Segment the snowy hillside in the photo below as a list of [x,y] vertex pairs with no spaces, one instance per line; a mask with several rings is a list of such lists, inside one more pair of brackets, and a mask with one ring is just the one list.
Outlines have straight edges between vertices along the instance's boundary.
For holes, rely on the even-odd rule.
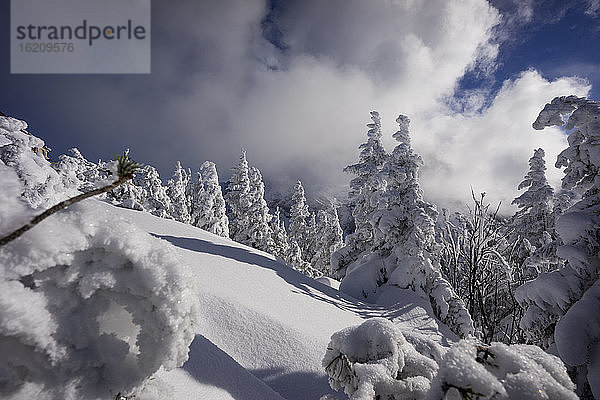
[[[175,245],[182,262],[181,267],[184,274],[198,291],[199,317],[195,325],[196,336],[190,350],[190,359],[179,369],[158,374],[156,381],[164,381],[178,400],[191,399],[316,399],[327,393],[332,393],[321,363],[331,335],[342,328],[360,323],[365,318],[380,316],[392,317],[404,330],[422,333],[446,345],[446,337],[454,338],[443,326],[444,337],[426,308],[426,303],[411,291],[405,291],[405,301],[395,309],[386,309],[361,303],[278,262],[270,255],[184,224],[159,218],[145,213],[115,207],[112,212],[130,220],[143,229]],[[154,389],[152,382],[147,390]]]
[[[77,154],[50,163],[44,141],[28,133],[25,122],[0,116],[0,356],[0,397],[8,399],[72,400],[79,399],[153,400],[176,399],[342,399],[360,400],[383,399],[448,400],[471,399],[576,399],[575,387],[562,360],[535,346],[482,340],[474,336],[472,321],[462,301],[425,250],[434,240],[435,207],[422,200],[415,171],[405,174],[421,160],[408,146],[408,119],[400,115],[398,137],[404,138],[384,167],[395,178],[381,194],[391,206],[392,214],[381,211],[374,242],[366,249],[360,235],[351,235],[354,244],[336,260],[346,275],[341,283],[324,276],[314,279],[272,255],[228,239],[223,196],[206,195],[219,186],[214,164],[206,162],[201,169],[207,185],[195,185],[196,209],[180,215],[200,215],[217,203],[221,217],[206,211],[208,225],[197,226],[167,218],[175,210],[159,180],[152,166],[140,167],[125,154],[116,161],[94,165]],[[242,152],[237,183],[251,181],[256,185],[232,185],[226,197],[241,216],[229,224],[230,236],[260,248],[269,242],[268,230],[247,230],[252,209],[262,226],[271,219],[263,197],[264,187],[258,169],[249,168]],[[304,223],[309,214],[301,181],[296,182],[289,236],[299,238],[289,255],[299,251],[309,232]],[[86,198],[118,188],[131,201],[142,192],[137,210],[110,205],[111,197]],[[178,174],[168,183],[169,195],[185,204],[184,173],[178,164]],[[544,287],[532,287],[522,297],[531,300],[530,310],[546,307],[536,299]],[[341,232],[334,209],[318,218]],[[356,262],[341,265],[357,249],[365,255]],[[414,206],[410,214],[398,202],[405,194]],[[314,251],[334,248],[327,240],[317,241]],[[368,299],[376,295],[378,303],[363,303],[355,298]],[[595,385],[595,368],[589,368],[590,384]],[[559,351],[569,341],[557,336]],[[400,230],[393,221],[413,224]],[[328,237],[317,228],[314,237]],[[236,192],[244,202],[233,203]],[[565,332],[560,320],[556,332]],[[387,279],[383,265],[392,273]]]

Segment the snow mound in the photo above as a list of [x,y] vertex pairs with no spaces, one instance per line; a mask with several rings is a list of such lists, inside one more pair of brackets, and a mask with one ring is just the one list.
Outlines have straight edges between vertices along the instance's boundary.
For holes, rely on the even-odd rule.
[[372,318],[359,325],[347,328],[333,334],[323,361],[323,365],[328,373],[331,387],[336,390],[343,387],[352,400],[367,400],[376,398],[397,399],[423,399],[429,388],[430,380],[437,374],[438,366],[434,360],[421,354],[406,339],[398,327],[385,318]]
[[[19,238],[0,248],[0,362],[0,396],[29,397],[21,391],[37,389],[36,399],[107,399],[119,392],[131,393],[161,367],[171,369],[182,365],[187,360],[188,348],[194,336],[192,325],[196,304],[178,272],[180,263],[171,245],[140,230],[129,221],[115,215],[110,206],[95,200],[87,200],[47,219]],[[15,200],[5,202],[6,192],[2,192],[0,206],[0,235],[8,233],[18,220],[22,223],[28,220],[30,213],[24,205]],[[2,187],[12,188],[13,195],[18,195],[16,175],[1,167]]]
[[574,392],[575,386],[571,381],[564,365],[559,358],[546,353],[537,346],[523,345],[515,345],[509,346],[502,343],[493,343],[489,346],[480,346],[468,340],[462,340],[448,350],[440,364],[439,372],[431,384],[431,389],[427,396],[427,400],[437,400],[441,399],[458,400],[467,398],[525,400],[531,399],[574,400],[578,398]]

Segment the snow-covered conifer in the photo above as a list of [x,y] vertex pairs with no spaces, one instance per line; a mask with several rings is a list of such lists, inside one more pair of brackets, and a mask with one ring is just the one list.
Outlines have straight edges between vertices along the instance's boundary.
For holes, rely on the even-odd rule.
[[306,227],[306,235],[304,247],[302,250],[302,255],[304,259],[310,262],[313,266],[312,261],[318,249],[319,243],[318,230],[319,232],[319,223],[317,223],[317,215],[314,211],[310,211],[310,216],[308,219]]
[[372,122],[368,124],[367,141],[359,146],[360,151],[358,163],[346,167],[343,171],[356,175],[350,182],[350,191],[348,197],[355,225],[355,231],[346,236],[345,246],[336,251],[332,258],[332,272],[336,278],[343,278],[349,265],[357,261],[362,253],[369,249],[373,241],[372,226],[370,222],[371,216],[377,207],[372,201],[371,196],[383,182],[374,179],[383,166],[388,156],[381,142],[381,125],[380,114],[376,111],[371,111]]
[[136,174],[132,181],[132,184],[142,189],[143,193],[142,198],[140,202],[144,210],[160,217],[166,218],[170,217],[169,211],[171,207],[170,199],[166,193],[166,189],[162,184],[158,171],[153,167],[149,165],[144,165]]
[[[600,398],[600,315],[597,311],[600,304],[600,265],[598,259],[600,249],[600,103],[575,96],[553,98],[544,108],[532,126],[536,129],[542,129],[547,126],[563,126],[570,132],[567,139],[569,146],[558,155],[556,167],[565,167],[562,185],[565,190],[574,189],[582,194],[582,198],[558,219],[556,229],[564,244],[558,248],[558,255],[567,261],[564,267],[552,272],[544,274],[520,287],[517,292],[518,298],[527,309],[521,323],[528,333],[531,340],[544,345],[552,345],[553,340],[558,354],[577,376],[578,394],[583,398]],[[562,119],[568,115],[566,124]]]
[[246,157],[246,153],[243,149],[239,164],[235,168],[229,183],[226,198],[229,208],[229,221],[230,237],[236,241],[267,252],[272,252],[274,248],[270,223],[272,217],[264,199],[264,183],[259,170],[254,167],[249,167]]
[[190,178],[186,172],[186,170],[182,168],[180,161],[177,161],[175,170],[172,178],[167,183],[167,187],[166,191],[171,201],[170,215],[176,220],[187,224],[191,224],[190,207],[191,206],[190,199],[186,193]]
[[278,206],[275,212],[271,221],[271,227],[273,243],[274,247],[273,250],[273,254],[278,257],[285,260],[289,254],[290,246],[284,222],[280,217],[280,210]]
[[523,181],[519,184],[518,189],[528,188],[525,192],[513,200],[512,204],[518,205],[519,210],[514,217],[513,226],[516,233],[536,247],[544,244],[544,233],[553,233],[554,222],[551,213],[551,203],[553,196],[553,191],[546,178],[545,173],[546,168],[544,159],[545,153],[543,149],[537,148],[529,161],[530,169]]
[[557,243],[554,228],[554,217],[552,210],[553,191],[546,178],[545,173],[546,168],[544,158],[545,154],[543,149],[539,148],[535,150],[533,155],[529,161],[530,169],[523,181],[519,184],[518,189],[528,188],[525,192],[513,200],[512,204],[517,205],[519,209],[513,217],[511,239],[515,244],[514,254],[511,258],[516,268],[513,272],[513,277],[522,284],[525,280],[534,278],[541,272],[556,269],[560,264],[556,254]]
[[248,210],[248,216],[249,222],[247,231],[245,233],[245,238],[240,242],[255,248],[268,252],[273,252],[274,246],[270,224],[272,217],[270,213],[266,202],[264,198],[264,184],[260,171],[255,167],[250,167],[249,172],[250,189],[249,194],[250,202],[250,206]]
[[304,189],[300,180],[298,180],[293,189],[292,202],[290,210],[289,235],[290,240],[296,242],[300,248],[302,257],[304,259],[310,242],[309,237],[309,231],[307,223],[307,218],[311,216],[306,201]]
[[225,197],[226,202],[229,208],[228,216],[229,222],[229,237],[238,242],[243,236],[242,232],[248,228],[248,223],[247,213],[250,206],[250,201],[249,194],[250,190],[249,169],[245,150],[242,150],[239,162],[237,166],[233,168],[233,173],[230,178]]
[[205,230],[223,237],[228,237],[229,233],[228,220],[226,214],[225,202],[219,182],[215,163],[206,160],[202,165],[198,174],[199,180],[198,184],[202,186],[202,190],[198,190],[196,206],[197,214],[195,225]]
[[27,123],[17,119],[0,115],[0,161],[14,169],[23,184],[23,190],[22,197],[34,208],[43,207],[49,207],[77,193],[76,188],[67,188],[64,181],[59,173],[50,167],[50,163],[46,158],[47,148],[41,139],[27,133]]
[[465,305],[442,275],[439,266],[433,262],[428,253],[435,239],[434,221],[437,217],[437,211],[434,206],[424,201],[418,180],[418,169],[422,162],[421,158],[411,148],[408,125],[410,121],[406,116],[400,115],[397,120],[400,129],[392,136],[399,142],[380,172],[381,179],[388,184],[372,195],[377,201],[378,210],[373,213],[370,221],[373,227],[373,244],[371,248],[372,254],[349,269],[339,288],[356,297],[361,296],[375,303],[382,291],[388,286],[412,289],[426,299],[430,300],[436,316],[460,336],[465,336],[473,332],[473,324]]
[[320,271],[325,275],[331,275],[331,255],[343,246],[343,233],[339,221],[336,208],[332,203],[328,210],[319,210],[318,215],[318,221],[314,236],[315,252],[311,260],[311,265],[316,269]]
[[111,175],[110,168],[104,163],[100,161],[96,164],[86,159],[77,148],[68,149],[71,155],[61,155],[58,162],[50,164],[63,178],[66,187],[76,187],[79,191],[86,192],[95,189],[100,182],[106,182],[109,178],[117,179]]

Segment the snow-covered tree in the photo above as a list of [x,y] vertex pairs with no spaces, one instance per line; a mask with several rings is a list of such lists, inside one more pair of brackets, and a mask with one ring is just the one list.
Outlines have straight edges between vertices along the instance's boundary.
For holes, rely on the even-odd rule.
[[166,193],[166,189],[163,185],[158,172],[153,166],[145,165],[139,171],[132,180],[132,184],[142,189],[143,195],[141,203],[144,210],[154,215],[165,218],[170,217],[169,211],[171,207],[170,199]]
[[545,154],[543,149],[539,148],[535,150],[533,155],[529,161],[530,169],[523,181],[519,184],[518,189],[528,188],[525,192],[513,200],[512,204],[517,205],[519,209],[512,219],[511,241],[515,242],[516,246],[512,259],[516,269],[513,276],[522,283],[527,279],[535,278],[542,271],[549,271],[558,267],[558,259],[555,254],[556,246],[556,235],[554,229],[554,217],[552,210],[553,191],[546,178],[545,173],[546,168],[544,158]]
[[[434,359],[419,352],[398,327],[385,318],[370,318],[358,326],[351,326],[333,334],[327,348],[322,364],[328,374],[330,387],[335,390],[342,388],[351,400],[385,399],[390,400],[410,399],[424,400],[429,389],[431,381],[438,373],[438,365]],[[430,342],[418,348],[426,347],[440,351],[435,343]]]
[[271,226],[273,245],[273,255],[274,255],[282,259],[286,260],[290,250],[290,246],[287,233],[284,222],[280,217],[280,211],[279,207],[277,207],[270,224]]
[[558,218],[562,215],[572,206],[578,201],[580,200],[580,197],[574,190],[561,188],[554,193],[552,204],[553,202],[552,215],[555,226]]
[[264,198],[264,184],[260,171],[255,167],[250,167],[249,172],[250,189],[249,194],[251,204],[248,210],[249,225],[246,233],[246,237],[242,243],[267,252],[272,253],[275,246],[272,237],[272,231],[270,225],[272,217],[270,213],[266,202]]
[[10,117],[0,116],[0,161],[14,170],[23,184],[23,197],[33,208],[44,207],[49,207],[77,193],[76,188],[65,187],[65,182],[59,173],[51,168],[44,168],[50,164],[45,156],[48,148],[41,139],[27,133],[27,123]]
[[314,235],[314,254],[311,259],[311,265],[325,275],[330,275],[331,271],[331,255],[343,246],[343,233],[339,221],[337,211],[333,203],[332,203],[328,210],[318,210],[318,220]]
[[246,153],[243,149],[239,164],[235,168],[229,183],[226,198],[229,209],[229,223],[230,237],[236,241],[267,252],[272,252],[274,248],[270,223],[272,217],[264,199],[264,183],[259,170],[254,167],[249,167],[246,157]]
[[229,237],[229,230],[225,202],[219,182],[216,167],[214,163],[210,161],[206,161],[202,165],[198,174],[198,180],[197,184],[201,186],[196,192],[194,207],[195,211],[195,218],[194,225],[212,233],[225,237]]
[[558,219],[556,229],[564,244],[558,248],[558,255],[566,260],[565,266],[553,272],[540,274],[538,278],[520,287],[517,292],[518,298],[527,309],[521,324],[529,335],[530,340],[548,346],[552,346],[564,362],[570,366],[578,384],[578,394],[583,398],[600,398],[600,315],[597,311],[600,306],[600,103],[575,96],[553,98],[544,108],[532,126],[537,130],[549,126],[563,126],[569,133],[567,138],[569,146],[558,155],[556,167],[565,167],[562,185],[565,190],[573,189],[582,194],[582,198]]
[[317,221],[317,213],[314,211],[310,211],[310,216],[307,223],[306,240],[303,252],[303,258],[307,259],[312,265],[312,260],[316,253],[318,249],[318,233],[319,227]]
[[543,149],[537,148],[529,161],[530,169],[523,181],[519,184],[518,189],[528,188],[525,192],[513,200],[512,204],[517,205],[519,209],[513,220],[513,226],[517,234],[522,238],[527,240],[534,246],[538,247],[544,245],[546,242],[545,236],[553,234],[554,222],[552,216],[551,202],[553,197],[553,192],[552,188],[548,183],[545,174],[546,167],[544,159],[545,153]]
[[307,220],[310,216],[309,208],[306,202],[304,189],[300,180],[298,180],[293,189],[292,200],[292,204],[290,209],[289,232],[289,238],[291,242],[297,243],[300,248],[302,258],[305,259],[305,256],[310,245],[310,237]]
[[388,156],[381,142],[381,121],[378,111],[371,111],[372,122],[368,124],[367,141],[359,146],[360,151],[358,163],[346,167],[343,171],[356,175],[350,182],[350,191],[348,197],[354,220],[355,228],[354,232],[346,236],[345,245],[333,254],[331,265],[333,275],[338,278],[343,278],[349,265],[357,261],[364,252],[368,250],[373,242],[373,234],[371,222],[371,216],[378,206],[372,202],[371,197],[376,190],[380,189],[382,182],[374,179],[383,166]]
[[251,204],[249,196],[250,189],[249,168],[245,150],[242,150],[239,162],[237,166],[233,168],[233,173],[230,179],[225,196],[226,202],[229,208],[228,216],[229,222],[229,235],[232,240],[239,241],[243,236],[243,232],[248,229],[249,222],[247,216],[248,210]]
[[290,240],[288,253],[285,259],[288,264],[293,268],[298,271],[308,276],[313,277],[318,277],[322,275],[320,272],[315,269],[306,261],[302,258],[302,254],[299,244],[294,240]]
[[167,187],[166,192],[170,199],[171,203],[170,215],[177,221],[189,224],[192,222],[190,214],[191,200],[186,193],[190,178],[185,169],[182,168],[180,161],[177,161],[175,170],[172,178],[167,183]]
[[[145,382],[161,368],[171,370],[186,362],[190,344],[194,337],[193,321],[197,313],[197,306],[185,277],[181,275],[180,261],[172,246],[140,229],[109,206],[93,199],[76,203],[94,192],[88,192],[66,200],[71,190],[62,184],[60,173],[30,145],[43,145],[41,140],[23,131],[26,126],[24,122],[0,116],[0,238],[27,221],[35,227],[22,236],[0,245],[0,362],[2,398],[88,399],[106,399],[111,391],[120,390],[139,394]],[[122,163],[116,163],[112,183],[117,184],[131,177],[129,167],[135,167],[122,156]],[[30,207],[23,198],[45,208],[48,202],[54,206],[41,214]],[[37,224],[32,223],[58,209],[63,210]],[[47,187],[37,186],[45,180]]]
[[465,305],[442,275],[439,267],[428,254],[428,250],[433,246],[435,237],[434,222],[437,216],[436,207],[424,201],[418,181],[418,169],[422,162],[421,158],[411,148],[408,126],[410,121],[406,116],[400,115],[397,119],[399,130],[392,136],[399,142],[379,173],[380,180],[388,183],[381,189],[372,194],[372,201],[376,198],[378,210],[373,213],[370,221],[373,228],[373,242],[370,255],[348,268],[346,276],[342,281],[340,289],[356,297],[363,297],[369,301],[377,302],[380,295],[389,287],[409,288],[431,302],[434,314],[460,336],[465,336],[473,332],[473,327],[471,319]]
[[100,161],[96,164],[86,159],[77,148],[68,149],[71,155],[60,155],[57,163],[50,164],[63,178],[65,187],[76,187],[79,191],[86,192],[95,189],[97,185],[108,181],[109,178],[116,179],[112,174],[110,166],[106,163]]

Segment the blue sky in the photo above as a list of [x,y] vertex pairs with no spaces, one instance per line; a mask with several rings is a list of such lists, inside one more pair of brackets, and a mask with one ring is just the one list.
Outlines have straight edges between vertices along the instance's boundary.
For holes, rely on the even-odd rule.
[[[52,149],[53,158],[75,146],[90,160],[111,158],[128,146],[136,159],[157,167],[165,181],[171,175],[176,159],[194,170],[205,160],[216,161],[222,180],[226,180],[242,146],[247,149],[250,163],[259,167],[268,181],[284,192],[299,177],[310,192],[340,193],[349,179],[340,170],[356,159],[358,146],[364,139],[371,108],[382,112],[388,151],[393,148],[394,121],[398,113],[410,115],[414,146],[425,160],[421,180],[427,197],[443,205],[466,203],[470,187],[490,193],[490,199],[510,204],[534,147],[545,147],[548,165],[566,143],[558,130],[535,134],[530,127],[537,111],[554,96],[574,94],[600,98],[600,7],[598,0],[564,1],[474,0],[411,2],[340,0],[268,1],[264,0],[152,1],[152,75],[21,75],[9,73],[9,0],[0,0],[0,22],[5,28],[0,38],[0,83],[0,111],[27,121],[33,133],[43,138]],[[549,176],[556,186],[561,172],[549,169]]]

